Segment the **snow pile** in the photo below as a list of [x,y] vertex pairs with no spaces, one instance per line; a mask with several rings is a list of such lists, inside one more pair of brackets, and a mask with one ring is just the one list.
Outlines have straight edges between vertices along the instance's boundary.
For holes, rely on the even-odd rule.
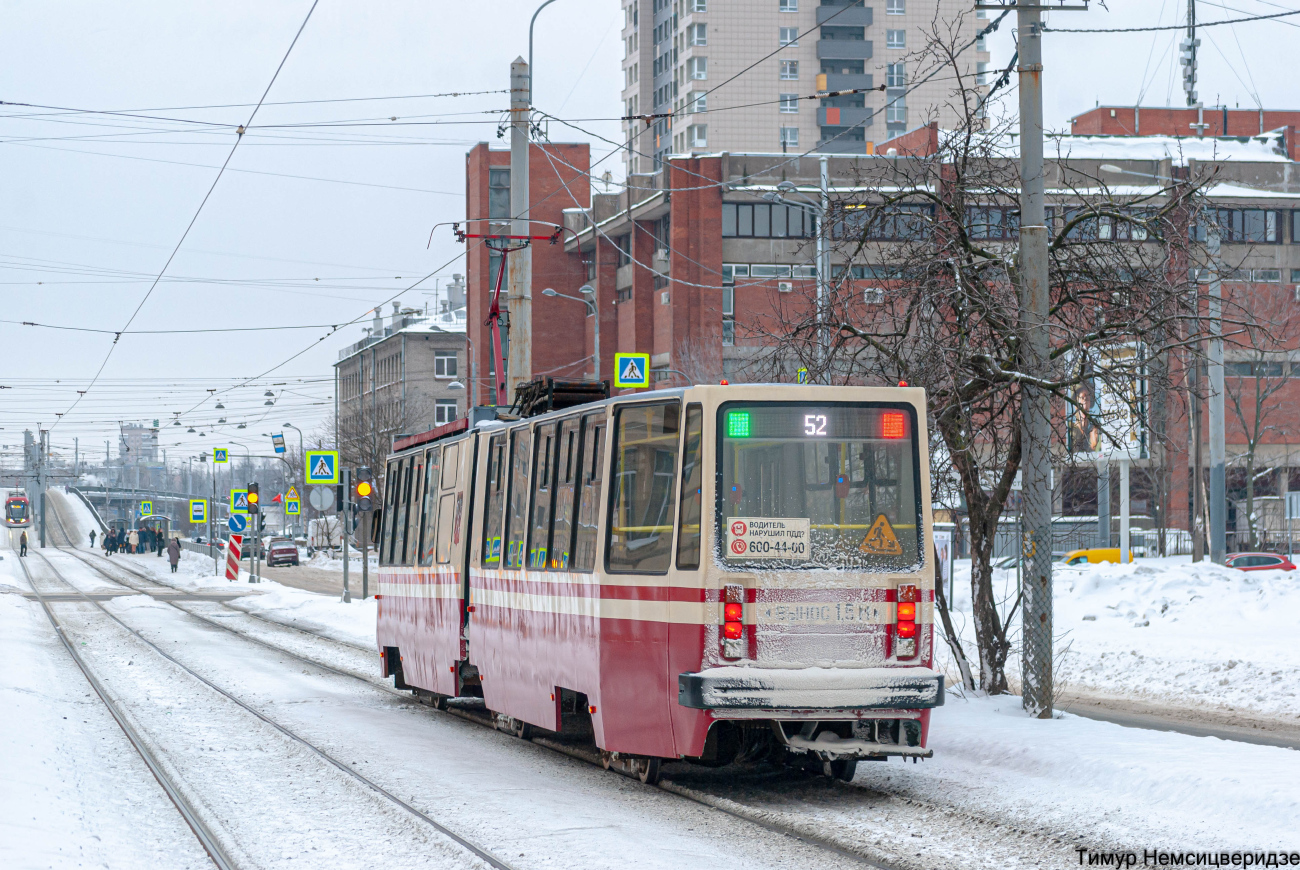
[[[342,572],[343,568],[343,562],[341,555],[332,558],[327,550],[318,550],[308,559],[304,559],[303,565],[324,570]],[[349,550],[349,571],[360,572],[362,565],[359,553]],[[372,554],[368,560],[372,570],[377,569],[378,565],[378,557]],[[341,554],[341,549],[334,552]]]
[[1065,833],[1076,843],[1119,842],[1138,847],[1297,848],[1300,844],[1300,753],[1287,749],[1124,727],[1065,714],[1047,721],[1028,717],[1016,696],[964,699],[949,695],[947,703],[933,712],[929,743],[935,758],[917,766],[908,765],[902,778],[893,765],[858,765],[857,784],[894,791],[900,786],[920,798],[952,802],[1018,826],[1029,825]]
[[[1185,556],[1143,559],[1124,566],[1112,563],[1054,567],[1054,624],[1057,640],[1057,688],[1064,701],[1073,693],[1129,697],[1176,706],[1199,708],[1208,706],[1294,720],[1300,716],[1300,637],[1294,628],[1300,608],[1300,576],[1298,572],[1230,570],[1207,562],[1194,564]],[[957,565],[954,622],[974,665],[977,660],[970,604],[969,561]],[[1015,600],[1015,571],[996,571],[995,588],[1001,599]],[[936,649],[938,664],[956,677],[942,642]],[[1017,636],[1007,674],[1014,679],[1019,672]]]

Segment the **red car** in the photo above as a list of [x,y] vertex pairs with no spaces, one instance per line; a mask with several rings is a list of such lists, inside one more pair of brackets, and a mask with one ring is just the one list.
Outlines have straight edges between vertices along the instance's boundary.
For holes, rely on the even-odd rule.
[[1296,566],[1287,557],[1269,553],[1237,553],[1228,557],[1225,563],[1227,567],[1245,571],[1266,570],[1282,570],[1287,571],[1296,570]]
[[277,565],[299,565],[299,552],[293,541],[280,540],[270,542],[266,549],[265,561],[268,567],[273,567]]

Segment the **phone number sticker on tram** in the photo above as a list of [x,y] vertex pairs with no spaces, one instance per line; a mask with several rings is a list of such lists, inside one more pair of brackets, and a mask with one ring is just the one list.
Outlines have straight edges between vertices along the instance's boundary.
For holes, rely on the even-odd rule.
[[744,559],[753,558],[801,561],[808,559],[810,554],[810,520],[806,518],[741,518],[730,518],[727,528],[726,557],[730,559]]

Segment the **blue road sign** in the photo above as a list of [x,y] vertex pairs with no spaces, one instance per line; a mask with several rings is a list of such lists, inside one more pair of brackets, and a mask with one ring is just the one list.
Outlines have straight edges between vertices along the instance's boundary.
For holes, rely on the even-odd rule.
[[230,514],[244,514],[248,513],[248,508],[247,489],[230,489]]
[[797,383],[802,384],[807,384],[809,379],[808,369],[802,367],[797,370]]
[[339,455],[337,451],[314,450],[306,452],[306,484],[332,485],[339,483]]
[[619,388],[644,388],[649,386],[650,380],[649,354],[643,353],[615,353],[615,386]]
[[142,519],[153,514],[152,501],[146,500],[139,503],[139,517]]
[[190,522],[193,524],[201,524],[206,522],[206,510],[207,504],[206,500],[189,500],[190,514]]
[[235,514],[228,517],[228,526],[231,532],[237,534],[245,531],[247,524],[247,519],[245,515]]
[[285,453],[285,440],[283,434],[273,434],[272,437],[274,453],[281,454]]
[[228,448],[214,448],[214,455],[213,462],[218,464],[223,463],[229,463]]

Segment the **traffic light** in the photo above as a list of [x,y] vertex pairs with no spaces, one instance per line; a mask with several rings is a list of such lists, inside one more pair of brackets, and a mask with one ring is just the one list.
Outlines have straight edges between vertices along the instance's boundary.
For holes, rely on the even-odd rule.
[[358,468],[356,472],[356,480],[353,486],[353,498],[358,510],[367,512],[373,509],[374,486],[370,469],[364,466]]
[[247,483],[247,494],[248,510],[250,514],[260,513],[259,502],[258,484],[254,482]]

